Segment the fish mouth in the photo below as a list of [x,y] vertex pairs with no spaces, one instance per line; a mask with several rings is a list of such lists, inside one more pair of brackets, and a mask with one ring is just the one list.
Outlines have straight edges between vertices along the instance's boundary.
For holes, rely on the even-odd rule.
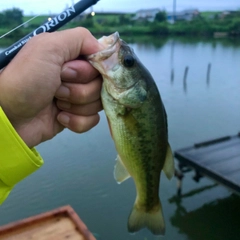
[[103,48],[104,49],[98,52],[87,56],[87,60],[102,74],[106,73],[107,70],[111,70],[115,64],[116,66],[117,64],[118,57],[114,57],[110,58],[114,53],[117,54],[121,46],[121,40],[118,32],[116,32],[108,36],[104,36],[97,40],[102,46]]
[[117,43],[120,39],[119,33],[117,31],[109,36],[104,36],[99,39],[98,38],[98,42],[102,45],[103,48],[104,49],[96,53],[92,54],[88,56],[87,57],[87,58],[90,62],[91,60],[98,61],[106,58],[111,56],[117,49]]

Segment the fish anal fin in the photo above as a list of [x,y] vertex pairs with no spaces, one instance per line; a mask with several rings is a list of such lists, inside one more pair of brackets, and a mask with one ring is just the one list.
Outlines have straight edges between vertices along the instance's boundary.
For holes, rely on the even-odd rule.
[[159,201],[159,206],[155,207],[155,209],[156,210],[147,212],[142,209],[138,208],[137,209],[136,203],[134,206],[131,213],[130,213],[128,221],[128,231],[132,233],[136,232],[143,228],[147,228],[155,235],[164,235],[165,233],[165,226],[164,217],[163,217],[161,204]]
[[174,160],[171,148],[169,144],[168,144],[166,156],[163,168],[163,170],[165,174],[169,180],[174,176],[175,169],[174,164]]
[[119,184],[131,177],[127,170],[123,164],[119,155],[118,155],[116,159],[116,163],[114,169],[114,177],[118,184],[119,182]]

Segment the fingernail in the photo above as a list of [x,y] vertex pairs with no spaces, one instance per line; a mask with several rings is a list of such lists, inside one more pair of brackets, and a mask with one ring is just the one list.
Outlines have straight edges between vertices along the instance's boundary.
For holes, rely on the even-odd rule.
[[67,125],[69,123],[70,119],[70,117],[69,116],[64,114],[60,114],[58,117],[59,122],[65,125]]
[[57,90],[56,95],[56,97],[63,98],[68,98],[70,96],[70,92],[69,88],[68,88],[64,86],[59,86],[61,87]]
[[62,72],[62,77],[69,78],[76,78],[77,76],[77,71],[71,68],[67,67],[63,69]]

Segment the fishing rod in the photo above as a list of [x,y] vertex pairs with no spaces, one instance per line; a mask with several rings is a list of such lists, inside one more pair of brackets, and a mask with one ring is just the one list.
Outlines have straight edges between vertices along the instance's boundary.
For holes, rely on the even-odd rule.
[[6,49],[1,53],[0,54],[0,69],[4,68],[15,56],[26,43],[33,37],[41,33],[46,32],[53,32],[55,31],[67,23],[75,17],[86,10],[87,9],[98,2],[100,0],[81,0],[58,15],[54,17],[49,21],[40,26],[32,32],[21,39]]

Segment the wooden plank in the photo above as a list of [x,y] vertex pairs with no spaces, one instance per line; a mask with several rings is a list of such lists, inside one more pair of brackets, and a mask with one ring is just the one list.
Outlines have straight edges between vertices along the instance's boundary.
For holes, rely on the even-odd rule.
[[[232,146],[235,145],[237,145],[236,146],[240,144],[240,137],[236,136],[235,136],[231,138],[227,137],[226,140],[220,142],[212,145],[204,145],[204,143],[196,144],[192,147],[182,148],[184,149],[177,150],[177,152],[184,154],[188,153],[189,154],[196,154],[196,152],[209,153],[213,151],[217,151],[223,148],[227,148]],[[214,140],[210,141],[207,142],[213,142]],[[199,146],[200,147],[195,147],[195,145]]]
[[65,206],[60,208],[35,216],[12,223],[8,224],[4,226],[0,227],[0,239],[6,240],[6,239],[10,240],[17,239],[21,240],[26,239],[51,240],[54,239],[64,240],[62,239],[79,240],[96,240],[92,234],[89,231],[86,226],[81,220],[75,212],[70,206]]
[[[200,151],[196,152],[194,155],[192,154],[191,158],[194,158],[194,162],[195,161],[202,164],[206,164],[206,165],[215,163],[220,162],[221,162],[224,160],[230,159],[236,157],[240,155],[240,146],[239,144],[235,144],[231,146],[229,146],[226,148],[221,148],[217,150],[208,152],[204,152],[204,153]],[[190,155],[188,154],[187,154],[185,155]]]
[[207,168],[213,169],[217,172],[218,172],[224,175],[230,175],[235,172],[238,171],[240,171],[240,155],[237,156],[229,159],[227,159],[219,163],[219,162],[206,165],[209,167]]

